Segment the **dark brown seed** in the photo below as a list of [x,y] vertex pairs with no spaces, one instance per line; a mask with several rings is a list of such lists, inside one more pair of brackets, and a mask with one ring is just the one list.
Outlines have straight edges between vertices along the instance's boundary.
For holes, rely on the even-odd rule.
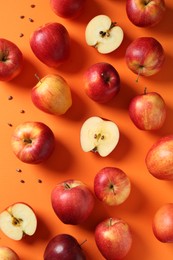
[[22,15],[21,14],[20,19],[24,19],[24,17],[26,16]]
[[22,170],[18,168],[15,170],[18,172],[22,172]]
[[8,126],[12,127],[13,125],[10,123],[8,123]]
[[21,32],[19,36],[22,37],[25,35],[22,33]]
[[35,4],[31,4],[31,8],[35,8]]
[[25,183],[25,181],[24,180],[20,180],[21,183]]
[[40,179],[38,179],[38,183],[42,183],[42,180]]
[[14,97],[10,95],[8,98],[8,100],[12,100],[13,98]]
[[21,111],[20,109],[20,113],[25,113],[25,110],[22,109]]
[[29,18],[30,23],[31,22],[33,22],[35,21],[31,18]]

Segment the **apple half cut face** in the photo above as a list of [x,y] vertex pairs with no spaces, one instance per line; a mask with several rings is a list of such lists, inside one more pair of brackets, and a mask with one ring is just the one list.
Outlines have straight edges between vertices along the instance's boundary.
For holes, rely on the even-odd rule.
[[8,237],[14,240],[21,240],[25,234],[31,236],[35,233],[37,226],[37,219],[35,214],[33,210],[27,205],[23,203],[17,203],[13,205],[7,208],[7,209],[0,213],[0,228],[3,233]]
[[107,120],[103,119],[102,118],[97,116],[93,116],[93,117],[88,118],[83,124],[81,128],[80,135],[80,141],[82,149],[85,152],[94,151],[92,152],[97,152],[100,156],[105,157],[111,153],[114,149],[118,143],[120,134],[119,135],[119,130],[117,125],[112,121]]
[[116,23],[111,21],[111,20],[108,16],[104,15],[99,15],[94,17],[94,18],[90,20],[86,27],[85,34],[86,43],[90,46],[92,46],[96,48],[98,52],[102,54],[106,54],[112,52],[118,48],[121,44],[123,40],[124,36],[124,33],[121,27],[116,25]]

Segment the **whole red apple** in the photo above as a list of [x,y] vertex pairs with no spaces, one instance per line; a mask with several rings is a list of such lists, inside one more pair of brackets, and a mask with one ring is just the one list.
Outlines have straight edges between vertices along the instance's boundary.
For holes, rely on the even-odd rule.
[[120,89],[120,79],[119,75],[117,71],[111,64],[104,62],[100,62],[94,64],[88,68],[84,74],[84,88],[85,92],[88,96],[90,98],[96,102],[102,103],[106,103],[111,100],[111,99],[117,95]]
[[147,27],[154,26],[159,23],[162,19],[164,15],[166,9],[164,0],[146,0],[127,0],[126,3],[126,12],[129,19],[134,25],[141,27]]
[[85,260],[86,258],[84,253],[80,245],[76,239],[76,238],[71,235],[67,234],[58,234],[49,241],[45,249],[44,254],[44,260],[54,260],[52,259],[61,260]]
[[152,222],[152,226],[153,232],[155,236],[160,242],[168,243],[173,243],[173,203],[166,203],[157,210],[155,214]]
[[13,132],[11,140],[12,149],[17,158],[26,163],[37,164],[42,162],[47,159],[49,158],[52,153],[55,145],[55,139],[54,135],[52,131],[48,126],[41,122],[25,122],[18,125]]
[[131,189],[131,185],[130,181],[128,177],[121,169],[114,167],[104,167],[95,175],[94,182],[94,191],[97,198],[101,201],[110,206],[118,205],[123,203],[128,197],[130,193]]
[[80,181],[76,180],[68,180],[60,183],[56,185],[51,194],[51,201],[54,212],[63,223],[68,224],[76,225],[84,222],[90,215],[94,207],[94,203],[95,201],[93,193],[90,190],[85,184]]
[[21,51],[17,45],[10,41],[6,39],[2,38],[0,38],[0,81],[9,81],[13,79],[18,76],[21,72],[23,68],[23,55]]
[[0,246],[0,259],[3,260],[19,260],[19,257],[16,252],[12,249],[6,246]]
[[41,26],[32,33],[30,39],[30,45],[33,52],[38,59],[49,67],[56,68],[68,59],[70,55],[70,39],[69,34],[67,30],[62,24],[54,22],[55,23],[48,23],[42,26]]
[[149,150],[146,156],[145,161],[149,172],[155,177],[162,180],[173,180],[173,135],[170,135],[162,137],[153,144]]
[[165,54],[162,46],[159,41],[152,37],[139,37],[132,41],[129,45],[126,50],[125,57],[128,68],[132,71],[139,76],[139,75],[144,76],[151,76],[159,72],[161,69],[165,60]]
[[117,218],[113,217],[115,218],[109,218],[104,220],[97,225],[95,229],[95,241],[98,248],[100,252],[106,260],[122,259],[127,255],[131,248],[132,242],[132,235],[129,226],[124,220]]
[[146,89],[143,94],[140,94],[136,96],[130,101],[129,108],[129,115],[132,121],[136,127],[142,130],[155,130],[160,129],[163,125],[165,121],[166,117],[166,106],[164,101],[160,94],[159,94],[155,92],[146,92]]
[[57,15],[64,18],[75,18],[77,17],[81,14],[85,4],[86,0],[50,0],[50,5],[52,9],[55,13]]
[[46,75],[46,76],[39,80],[35,87],[32,88],[31,94],[31,98],[35,106],[41,110],[47,113],[58,115],[60,115],[65,114],[70,107],[71,107],[72,103],[71,91],[69,86],[64,78],[59,75],[51,74]]

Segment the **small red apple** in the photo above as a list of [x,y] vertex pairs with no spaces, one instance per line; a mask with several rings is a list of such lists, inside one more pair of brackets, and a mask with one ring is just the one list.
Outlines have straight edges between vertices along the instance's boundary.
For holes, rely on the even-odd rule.
[[126,12],[129,19],[134,25],[141,27],[147,27],[154,26],[160,22],[163,18],[166,9],[164,0],[139,0],[127,0],[126,3]]
[[36,107],[45,112],[48,113],[52,114],[59,115],[65,114],[70,107],[71,107],[72,103],[71,91],[69,86],[65,79],[59,75],[55,74],[49,74],[39,80],[39,81],[34,88],[33,86],[31,93],[31,97],[32,101]]
[[67,234],[58,234],[49,241],[45,249],[44,254],[44,260],[54,260],[52,259],[59,260],[85,260],[86,258],[84,252],[81,247],[76,238],[71,235]]
[[173,243],[173,203],[167,203],[160,207],[156,212],[153,219],[152,226],[153,232],[155,236],[160,242],[167,243]]
[[82,12],[83,11],[86,0],[54,0],[50,0],[50,5],[52,9],[55,13],[57,15],[64,18],[75,18],[79,16]]
[[51,194],[51,201],[54,212],[63,223],[68,224],[76,225],[84,222],[90,215],[94,207],[95,200],[93,194],[90,190],[85,184],[80,181],[76,180],[68,180],[60,183],[56,185]]
[[160,129],[163,125],[165,121],[166,117],[166,106],[164,101],[160,94],[155,92],[146,92],[146,89],[143,94],[140,94],[136,96],[130,101],[129,108],[129,115],[132,121],[136,127],[142,130],[155,130]]
[[13,79],[18,76],[21,72],[23,68],[23,55],[21,51],[17,45],[10,41],[6,39],[2,38],[0,38],[0,81],[9,81]]
[[55,139],[54,135],[52,131],[48,126],[41,122],[31,122],[27,121],[29,122],[25,122],[18,125],[13,132],[11,140],[12,149],[17,158],[26,163],[37,164],[42,162],[48,158],[52,154],[55,144]]
[[100,62],[94,64],[87,69],[84,75],[84,88],[85,92],[88,96],[88,97],[97,102],[102,103],[106,103],[109,101],[119,93],[120,87],[120,79],[119,75],[117,71],[111,64],[104,62]]
[[54,22],[55,23],[48,23],[42,26],[41,26],[32,33],[30,39],[30,45],[33,52],[38,59],[49,67],[56,68],[61,64],[65,62],[69,58],[70,54],[70,39],[69,34],[66,28],[62,24]]
[[163,136],[152,145],[147,154],[145,160],[148,171],[155,177],[161,180],[173,180],[173,135],[169,135],[167,136]]
[[19,257],[15,251],[9,247],[5,246],[0,246],[0,259],[3,260],[19,260]]
[[109,218],[104,220],[97,225],[95,229],[95,241],[98,248],[100,252],[106,260],[122,259],[127,255],[131,248],[132,242],[132,235],[129,226],[124,220],[117,218],[113,217],[115,218]]
[[163,66],[163,64],[165,60],[165,55],[164,50],[162,46],[159,41],[152,37],[139,37],[132,41],[129,45],[126,50],[125,57],[128,68],[136,74],[143,76],[151,76],[159,72]]
[[114,167],[104,167],[97,173],[94,179],[94,191],[97,198],[101,201],[110,206],[118,205],[123,203],[128,197],[130,193],[131,189],[131,185],[130,181],[128,177],[121,169]]

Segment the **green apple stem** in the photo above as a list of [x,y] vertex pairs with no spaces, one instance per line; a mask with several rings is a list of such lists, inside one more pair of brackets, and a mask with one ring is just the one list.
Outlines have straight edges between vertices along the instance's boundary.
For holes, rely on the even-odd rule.
[[137,84],[139,80],[139,78],[140,74],[141,76],[141,72],[143,68],[143,66],[141,64],[139,67],[138,74],[136,80]]
[[35,72],[35,76],[37,80],[41,82],[40,78]]
[[65,183],[64,186],[66,189],[70,189],[71,188],[69,184],[67,183]]

